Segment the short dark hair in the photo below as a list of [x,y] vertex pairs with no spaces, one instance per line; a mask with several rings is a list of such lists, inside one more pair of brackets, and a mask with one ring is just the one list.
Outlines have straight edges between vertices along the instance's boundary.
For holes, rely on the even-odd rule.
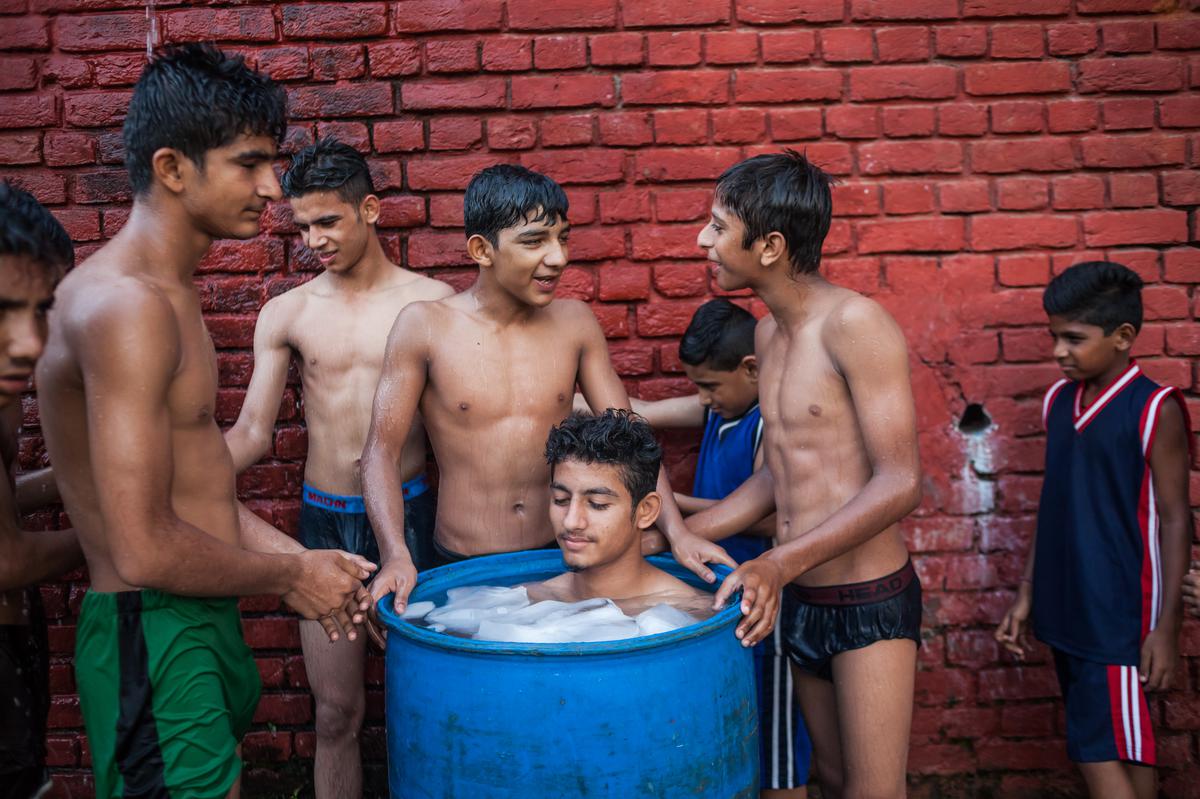
[[831,177],[796,151],[788,149],[781,153],[759,155],[740,162],[726,170],[718,179],[715,194],[718,202],[741,219],[745,227],[743,248],[749,249],[754,242],[776,231],[782,234],[788,247],[791,275],[813,273],[819,268],[823,242],[830,228],[832,211]]
[[628,410],[611,408],[598,415],[575,412],[550,431],[545,450],[546,459],[553,469],[557,464],[567,460],[614,465],[618,467],[623,483],[629,492],[634,509],[656,487],[663,450],[657,441],[649,424],[639,416]]
[[1043,307],[1048,315],[1062,316],[1071,320],[1101,327],[1107,336],[1121,325],[1127,323],[1139,332],[1143,319],[1141,292],[1143,281],[1134,271],[1118,263],[1106,261],[1091,261],[1075,264],[1051,280],[1043,294]]
[[71,239],[59,221],[30,194],[4,181],[0,183],[0,256],[17,256],[26,258],[52,273],[55,280],[74,263],[74,249]]
[[757,322],[751,313],[726,299],[719,298],[708,301],[697,309],[679,343],[679,355],[682,362],[692,366],[707,364],[709,368],[719,371],[731,371],[737,368],[744,358],[755,353],[755,330]]
[[356,206],[367,196],[375,192],[373,183],[366,160],[358,151],[330,136],[304,148],[293,156],[289,167],[282,177],[281,184],[283,196],[290,198],[317,191],[333,191],[344,201]]
[[152,181],[152,156],[158,149],[166,147],[177,149],[203,169],[204,155],[210,150],[227,145],[240,135],[267,135],[281,143],[286,130],[286,106],[284,91],[267,76],[248,67],[241,55],[228,55],[210,44],[190,43],[161,49],[144,69],[135,87],[123,128],[126,167],[134,194],[142,194],[150,188]]
[[498,164],[479,171],[470,181],[464,199],[465,236],[482,235],[495,246],[499,243],[500,230],[526,222],[566,221],[569,205],[567,197],[559,184],[549,177],[521,166],[509,164]]

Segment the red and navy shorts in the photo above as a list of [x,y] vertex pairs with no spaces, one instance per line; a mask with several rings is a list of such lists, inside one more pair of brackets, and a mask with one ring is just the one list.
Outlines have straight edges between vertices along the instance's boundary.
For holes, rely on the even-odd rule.
[[1066,707],[1067,738],[1068,754],[1071,760],[1079,763],[1121,761],[1151,766],[1156,764],[1156,746],[1145,695],[1136,666],[1103,664],[1085,660],[1054,649],[1053,653],[1057,672]]

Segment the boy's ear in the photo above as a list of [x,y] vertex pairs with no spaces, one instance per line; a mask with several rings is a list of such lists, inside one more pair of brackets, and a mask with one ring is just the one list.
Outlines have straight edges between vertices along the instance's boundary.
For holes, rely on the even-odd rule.
[[756,355],[751,354],[743,357],[739,364],[739,368],[744,370],[749,379],[756,382],[758,378],[758,368]]
[[661,497],[656,491],[652,491],[639,502],[634,512],[634,521],[637,528],[641,530],[646,530],[654,524],[658,517],[661,510]]
[[476,263],[480,268],[489,268],[493,265],[494,249],[490,241],[482,235],[476,234],[470,237],[467,242],[467,250],[469,255]]
[[1114,330],[1112,335],[1114,339],[1115,345],[1119,351],[1126,351],[1131,349],[1136,338],[1137,332],[1131,323],[1123,323]]
[[783,262],[786,257],[787,249],[786,242],[781,232],[772,231],[760,240],[762,244],[762,250],[759,257],[761,265],[765,268],[771,268]]
[[151,157],[151,168],[154,176],[170,193],[177,194],[183,191],[186,179],[197,171],[196,165],[178,150],[173,148],[163,147],[155,151]]
[[380,199],[375,194],[368,194],[361,202],[358,209],[359,216],[368,224],[373,225],[378,221],[381,211]]

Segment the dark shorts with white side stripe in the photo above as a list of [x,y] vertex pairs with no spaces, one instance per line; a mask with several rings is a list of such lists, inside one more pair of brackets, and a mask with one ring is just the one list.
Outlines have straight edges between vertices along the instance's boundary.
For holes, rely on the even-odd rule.
[[1066,731],[1068,755],[1072,761],[1079,763],[1121,761],[1153,766],[1157,763],[1156,742],[1151,724],[1150,711],[1139,675],[1137,666],[1099,663],[1085,660],[1052,647],[1055,665],[1066,708]]
[[793,678],[784,649],[779,619],[774,632],[754,648],[755,672],[758,696],[760,747],[760,788],[765,789],[785,789],[802,787],[808,783],[812,745],[798,704],[795,700]]

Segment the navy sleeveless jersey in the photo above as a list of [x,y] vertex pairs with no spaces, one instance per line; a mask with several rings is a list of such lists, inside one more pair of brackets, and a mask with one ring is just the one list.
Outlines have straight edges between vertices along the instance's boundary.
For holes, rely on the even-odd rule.
[[1089,407],[1082,407],[1083,384],[1063,379],[1049,389],[1042,403],[1046,434],[1046,466],[1038,513],[1034,579],[1033,623],[1037,638],[1055,648],[1085,660],[1115,665],[1138,665],[1144,636],[1156,627],[1162,604],[1159,527],[1149,458],[1162,402],[1175,393],[1187,419],[1187,410],[1177,389],[1161,387],[1145,376],[1134,361]]
[[[706,421],[693,488],[693,495],[700,498],[720,500],[725,498],[753,474],[755,456],[761,441],[763,423],[759,406],[757,402],[743,414],[735,419],[728,420],[706,409]],[[740,563],[762,554],[770,547],[771,539],[759,536],[735,535],[721,542],[731,556]]]

